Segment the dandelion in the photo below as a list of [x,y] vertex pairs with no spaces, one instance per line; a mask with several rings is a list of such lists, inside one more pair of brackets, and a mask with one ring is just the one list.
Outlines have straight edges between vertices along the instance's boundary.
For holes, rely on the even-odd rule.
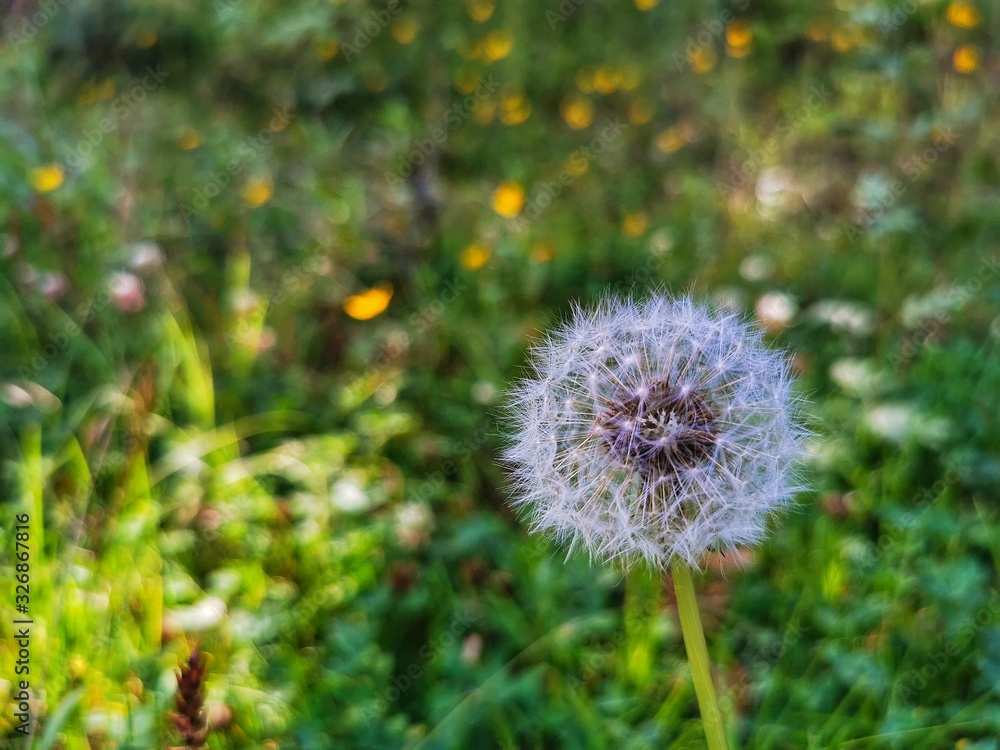
[[679,150],[684,146],[684,140],[679,127],[672,127],[661,132],[656,139],[656,146],[659,151],[665,154],[669,154],[674,153]]
[[726,29],[725,36],[727,44],[736,47],[748,46],[752,43],[753,35],[752,29],[749,23],[744,20],[737,20],[730,23]]
[[186,127],[181,134],[177,141],[177,145],[181,150],[188,151],[195,149],[202,145],[203,140],[201,134],[195,129],[190,127]]
[[494,118],[496,110],[496,103],[486,100],[477,100],[474,105],[472,115],[475,122],[480,125],[488,125]]
[[535,263],[546,263],[552,260],[555,255],[555,245],[551,241],[545,240],[532,243],[531,250],[531,260]]
[[50,192],[61,186],[64,180],[64,170],[59,164],[48,164],[31,170],[30,179],[32,185],[38,192],[45,193]]
[[949,5],[946,15],[948,22],[957,27],[962,28],[975,28],[980,22],[980,15],[975,5],[964,0],[956,0]]
[[158,35],[156,30],[147,28],[142,30],[138,35],[136,39],[136,46],[141,49],[148,49],[155,45],[158,39]]
[[460,258],[460,262],[463,267],[469,270],[477,270],[483,267],[489,260],[492,254],[489,247],[481,243],[476,242],[469,245],[463,250]]
[[468,95],[474,93],[480,85],[481,79],[472,69],[464,69],[457,72],[454,78],[456,88],[464,95]]
[[590,167],[590,161],[585,158],[577,158],[577,154],[573,153],[564,161],[564,170],[575,177],[579,177],[587,173]]
[[715,53],[710,47],[700,47],[692,52],[689,59],[693,70],[698,74],[703,74],[712,70],[715,66],[717,58]]
[[69,671],[71,676],[75,679],[81,679],[87,672],[88,666],[89,666],[87,661],[81,654],[74,654],[69,660]]
[[628,115],[630,122],[636,125],[642,125],[650,122],[654,114],[651,102],[645,98],[638,98],[630,104],[628,111]]
[[635,238],[640,236],[645,233],[649,225],[649,217],[647,212],[643,211],[637,211],[627,215],[623,222],[622,229],[625,236],[631,238]]
[[725,34],[727,49],[727,53],[730,57],[737,58],[745,57],[750,53],[752,48],[753,34],[752,28],[748,22],[744,20],[737,20],[732,22],[727,26]]
[[797,488],[796,465],[806,431],[800,426],[788,355],[763,347],[760,332],[731,314],[714,314],[685,299],[652,298],[642,303],[611,299],[592,312],[578,310],[570,324],[546,340],[535,352],[535,377],[523,381],[515,391],[511,409],[518,430],[505,456],[514,467],[518,508],[528,511],[534,528],[588,549],[592,556],[627,565],[644,560],[661,569],[680,559],[697,568],[701,554],[710,549],[752,545],[762,539],[768,514],[787,505]]
[[584,98],[576,96],[568,96],[562,101],[560,106],[561,114],[565,122],[574,130],[580,130],[586,128],[592,123],[594,116],[594,106],[590,101]]
[[346,314],[356,320],[363,321],[371,319],[381,314],[386,310],[393,295],[393,289],[390,283],[382,282],[367,290],[348,297],[343,304],[343,308]]
[[972,45],[963,45],[957,49],[953,55],[952,61],[954,70],[963,74],[969,74],[975,71],[979,67],[981,58],[979,53]]
[[504,95],[501,101],[501,108],[500,119],[505,125],[512,126],[517,125],[525,121],[530,116],[531,110],[531,105],[526,100],[523,92],[518,91],[514,91]]
[[266,204],[272,198],[274,189],[273,184],[270,179],[259,179],[251,179],[244,188],[241,195],[242,200],[245,205],[251,208],[255,208]]
[[735,315],[702,308],[687,299],[655,296],[639,303],[611,297],[591,312],[577,308],[571,322],[538,345],[533,352],[534,373],[515,387],[508,404],[514,432],[503,457],[512,471],[514,494],[512,505],[528,518],[533,531],[545,533],[606,563],[628,568],[641,562],[658,571],[672,566],[684,636],[710,748],[727,746],[715,700],[690,572],[707,552],[752,546],[763,540],[769,516],[788,506],[799,489],[798,466],[808,432],[800,421],[800,402],[793,394],[790,356],[764,347],[761,332]]
[[610,94],[617,90],[621,83],[621,74],[613,68],[608,66],[603,66],[596,69],[593,79],[593,84],[594,90],[601,94],[606,95]]
[[339,51],[340,47],[339,43],[336,40],[329,39],[318,42],[315,48],[315,53],[317,58],[324,61],[333,59]]
[[518,215],[523,208],[526,198],[524,187],[517,181],[508,180],[500,184],[494,192],[492,198],[492,206],[495,212],[506,218],[512,218]]
[[483,58],[490,63],[496,62],[508,56],[513,48],[514,42],[512,35],[508,32],[504,30],[496,30],[489,33],[482,41],[481,53]]
[[399,17],[393,25],[390,30],[393,37],[397,42],[403,45],[409,45],[414,41],[419,31],[419,26],[415,18],[411,16],[405,15]]
[[471,18],[477,22],[481,23],[486,21],[493,15],[495,8],[493,0],[471,0],[467,6],[467,11]]

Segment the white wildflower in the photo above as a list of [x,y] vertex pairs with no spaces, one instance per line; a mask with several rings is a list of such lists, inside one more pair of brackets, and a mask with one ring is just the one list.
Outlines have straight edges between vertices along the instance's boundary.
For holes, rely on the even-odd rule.
[[358,478],[354,476],[347,476],[338,480],[331,488],[330,497],[332,504],[340,510],[349,513],[357,513],[367,510],[372,504],[369,496],[365,493],[364,488]]
[[756,314],[759,322],[768,332],[777,332],[785,329],[791,324],[798,311],[798,304],[793,296],[779,292],[773,292],[765,294],[759,298],[756,304]]
[[741,263],[739,267],[740,276],[749,281],[762,281],[768,278],[774,273],[775,265],[772,259],[765,255],[755,254],[746,257]]
[[146,302],[143,283],[136,275],[128,272],[115,272],[109,279],[108,285],[114,306],[122,312],[135,313],[145,308]]
[[885,403],[867,409],[863,416],[863,423],[874,433],[892,443],[901,444],[912,438],[923,445],[936,448],[946,442],[952,432],[951,422],[944,417],[934,417],[920,412],[914,405],[906,403]]
[[755,185],[756,209],[760,217],[768,221],[778,221],[783,214],[791,213],[803,205],[802,188],[796,180],[793,173],[786,168],[778,166],[765,169],[761,174]]
[[878,371],[872,359],[842,358],[833,363],[830,368],[831,379],[846,392],[858,395],[867,395],[875,391],[882,383],[884,379]]
[[227,605],[221,598],[214,596],[208,596],[192,605],[168,610],[164,615],[170,630],[191,633],[209,630],[220,624],[227,614]]
[[398,507],[396,514],[396,532],[397,538],[402,546],[411,549],[417,549],[425,545],[434,527],[434,517],[430,508],[427,504],[420,502],[408,502]]
[[801,488],[797,472],[808,430],[801,424],[788,355],[764,347],[761,333],[732,314],[704,309],[685,299],[654,297],[640,303],[610,298],[593,311],[576,310],[573,319],[533,350],[534,375],[518,384],[508,403],[514,430],[505,458],[514,473],[514,505],[530,519],[532,529],[588,550],[591,556],[629,566],[642,560],[663,569],[679,558],[696,567],[704,551],[756,544],[763,538],[769,513],[787,506]]
[[917,328],[928,320],[937,320],[944,321],[956,311],[962,309],[967,302],[970,295],[963,295],[960,287],[955,285],[937,288],[923,295],[911,295],[904,300],[900,312],[900,317],[904,325],[908,328]]
[[163,251],[157,243],[148,241],[144,241],[134,243],[127,247],[126,251],[129,256],[129,264],[132,269],[138,271],[148,271],[159,267],[163,264],[164,256]]
[[870,334],[874,328],[875,322],[874,312],[868,307],[858,303],[842,300],[829,299],[817,302],[809,311],[810,316],[827,323],[835,329],[844,331],[855,336],[862,336]]

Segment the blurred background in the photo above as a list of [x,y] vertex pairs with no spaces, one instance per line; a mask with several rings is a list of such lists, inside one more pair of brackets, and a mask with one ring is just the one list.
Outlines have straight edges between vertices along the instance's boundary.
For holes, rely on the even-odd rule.
[[[696,748],[705,746],[668,580],[647,574],[626,578],[528,535],[504,504],[502,392],[524,367],[526,346],[565,317],[571,301],[664,288],[734,307],[757,319],[777,346],[793,348],[818,433],[808,468],[814,488],[761,549],[710,561],[698,584],[721,700],[733,738],[746,748],[997,748],[1000,731],[1000,518],[1000,357],[1000,72],[998,7],[984,0],[695,1],[517,0],[91,2],[87,0],[5,2],[0,46],[0,434],[5,612],[11,612],[14,515],[30,514],[34,748],[150,748],[182,745],[173,711],[178,672],[196,642],[205,656],[208,748]],[[16,747],[14,629],[7,615],[0,624],[0,736]]]

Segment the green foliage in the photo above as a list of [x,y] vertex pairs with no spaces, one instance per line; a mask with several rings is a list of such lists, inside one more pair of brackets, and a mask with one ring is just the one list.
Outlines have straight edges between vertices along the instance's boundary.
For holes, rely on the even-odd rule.
[[[578,299],[593,300],[607,290],[682,290],[754,311],[777,343],[797,350],[818,433],[809,474],[816,487],[744,566],[716,558],[697,582],[723,709],[734,745],[758,748],[995,748],[1000,729],[999,523],[993,501],[1000,487],[998,274],[996,12],[985,3],[839,3],[836,10],[803,2],[428,3],[198,1],[185,3],[20,3],[5,21],[0,48],[0,348],[2,567],[12,560],[14,514],[30,514],[34,747],[169,747],[178,741],[169,718],[178,669],[196,640],[208,658],[209,748],[693,748],[705,746],[669,582],[647,573],[625,577],[528,535],[503,503],[501,392],[523,367],[525,349]],[[14,696],[13,578],[2,576],[0,702]],[[16,739],[11,709],[3,711],[0,736]]]

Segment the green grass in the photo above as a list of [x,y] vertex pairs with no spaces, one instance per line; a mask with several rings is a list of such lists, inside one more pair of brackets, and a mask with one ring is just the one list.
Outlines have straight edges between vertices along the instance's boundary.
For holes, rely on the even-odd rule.
[[[817,434],[808,472],[816,492],[804,496],[743,571],[711,569],[696,580],[721,706],[740,748],[996,748],[1000,729],[1000,601],[997,597],[1000,397],[996,33],[995,8],[858,2],[827,9],[804,2],[584,4],[553,21],[553,5],[407,2],[383,29],[377,3],[71,3],[7,20],[0,47],[0,425],[1,549],[0,698],[14,696],[14,516],[29,513],[35,748],[166,747],[179,742],[169,720],[177,671],[195,639],[208,656],[209,748],[701,748],[705,743],[670,586],[657,576],[601,570],[528,534],[503,503],[501,393],[524,366],[526,346],[568,313],[570,301],[659,288],[732,302],[752,314],[779,293],[791,316],[770,326],[773,343],[795,349]],[[727,49],[726,22],[748,21],[751,46]],[[12,709],[0,715],[0,735],[16,747]],[[347,315],[359,305],[379,314],[362,321]]]

